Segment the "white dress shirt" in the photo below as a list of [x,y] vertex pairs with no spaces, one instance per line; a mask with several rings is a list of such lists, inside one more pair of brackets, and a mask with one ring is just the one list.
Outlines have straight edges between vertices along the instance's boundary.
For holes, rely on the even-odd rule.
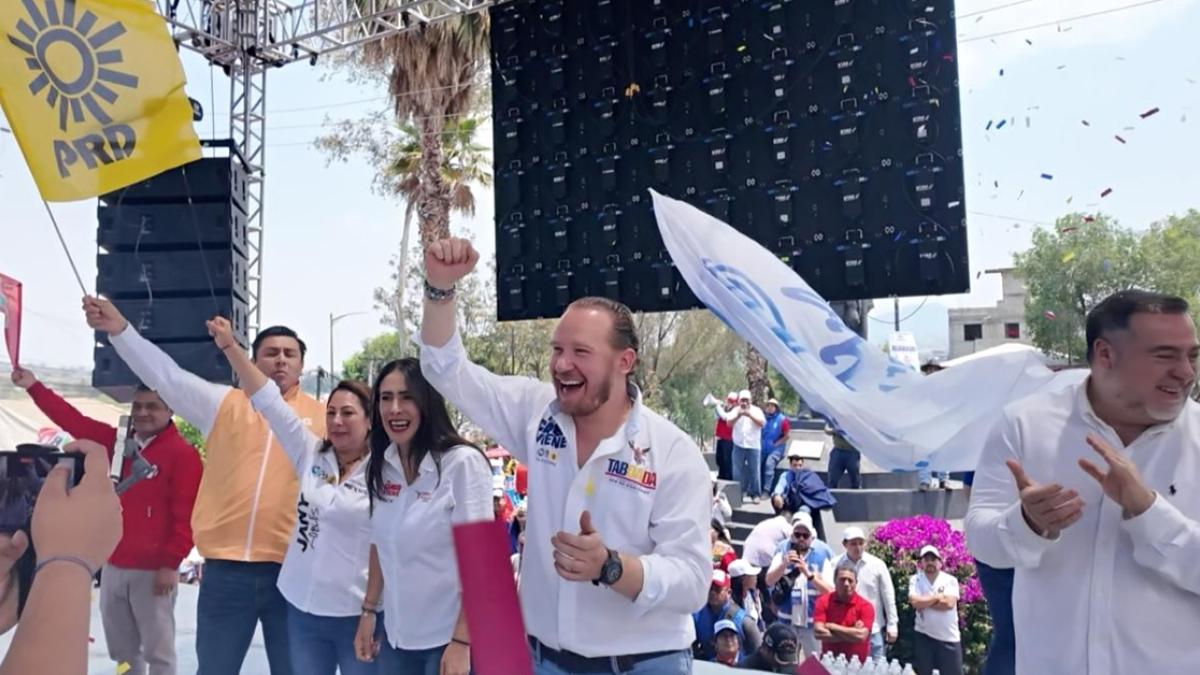
[[724,419],[732,424],[732,441],[735,446],[753,449],[761,449],[761,434],[765,418],[764,412],[757,406],[750,404],[746,410],[747,415],[742,415],[742,408],[737,405],[727,412],[719,409],[718,414]]
[[384,579],[382,600],[387,641],[394,647],[407,650],[429,649],[450,643],[461,607],[461,594],[452,531],[454,524],[493,520],[491,468],[482,452],[472,446],[457,446],[442,453],[439,466],[432,453],[426,455],[419,466],[416,481],[408,485],[396,447],[392,445],[385,451],[383,469],[383,494],[375,503],[371,523],[371,544],[375,545]]
[[[692,613],[704,605],[712,576],[709,530],[712,504],[710,473],[698,448],[687,435],[665,419],[642,406],[639,393],[623,426],[611,437],[602,441],[582,467],[578,466],[574,419],[559,410],[552,385],[531,378],[498,376],[470,361],[457,333],[442,347],[421,346],[421,364],[424,375],[447,399],[528,467],[528,517],[519,591],[527,632],[551,649],[568,650],[587,657],[627,655],[689,648],[695,637]],[[579,532],[580,514],[588,509],[597,532],[608,547],[639,558],[644,570],[643,588],[634,601],[607,587],[562,579],[554,569],[551,538],[557,531]]]
[[[857,572],[857,593],[874,605],[875,617],[871,632],[875,634],[885,629],[898,630],[898,616],[895,603],[895,590],[891,575],[884,561],[865,550],[858,561],[853,563]],[[849,557],[844,553],[833,560],[832,567],[835,571]]]
[[[932,607],[916,611],[914,630],[936,640],[955,643],[961,642],[961,638],[957,608],[945,609]],[[938,594],[956,599],[960,597],[959,584],[955,577],[941,570],[932,583],[924,572],[920,571],[909,579],[910,596],[930,596]]]
[[[1200,415],[1200,406],[1189,400],[1176,420],[1150,428],[1126,448],[1112,428],[1096,416],[1086,394],[1086,381],[1059,391],[1031,396],[1009,405],[988,439],[975,478],[965,526],[969,548],[978,559],[998,568],[1015,567],[1013,599],[1017,673],[1044,675],[1129,675],[1135,673],[1193,675],[1196,671],[1196,636],[1200,626]],[[1020,461],[1031,480],[1077,490],[1085,504],[1081,519],[1051,540],[1036,535],[1024,521],[1013,477],[1003,461],[1010,458]],[[1136,518],[1124,519],[1121,508],[1076,463],[1083,457],[1105,468],[1103,460],[1085,443],[1087,433],[1095,433],[1134,461],[1147,485],[1158,493],[1151,508]]]
[[344,482],[338,483],[339,467],[333,448],[321,451],[324,441],[310,430],[283,399],[276,384],[269,381],[251,396],[251,403],[266,419],[297,473],[300,486],[297,508],[297,522],[278,577],[277,586],[286,600],[301,611],[320,616],[343,617],[360,615],[365,594],[369,555],[369,506],[365,478],[366,461],[358,462]]

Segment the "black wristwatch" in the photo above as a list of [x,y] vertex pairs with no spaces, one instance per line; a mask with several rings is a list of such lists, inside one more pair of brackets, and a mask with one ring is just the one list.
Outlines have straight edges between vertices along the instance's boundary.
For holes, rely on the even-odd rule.
[[611,586],[618,582],[623,574],[623,566],[619,554],[614,549],[608,549],[608,556],[601,569],[599,577],[592,581],[593,585],[598,586],[602,584],[606,586]]

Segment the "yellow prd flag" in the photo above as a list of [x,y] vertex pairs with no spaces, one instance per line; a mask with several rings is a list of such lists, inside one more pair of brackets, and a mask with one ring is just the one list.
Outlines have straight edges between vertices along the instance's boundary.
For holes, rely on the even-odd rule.
[[179,57],[164,20],[147,0],[0,0],[0,102],[45,201],[69,201],[87,198],[113,191],[201,157],[200,146],[192,125],[191,105],[184,91],[185,80]]

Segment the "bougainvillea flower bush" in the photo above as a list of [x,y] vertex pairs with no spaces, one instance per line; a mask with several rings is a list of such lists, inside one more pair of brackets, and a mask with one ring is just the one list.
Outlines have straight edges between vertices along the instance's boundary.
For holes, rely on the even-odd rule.
[[923,515],[893,520],[877,528],[871,535],[868,550],[883,560],[891,573],[896,592],[896,601],[899,618],[899,640],[889,648],[889,657],[907,663],[912,661],[915,613],[908,601],[909,580],[917,571],[917,554],[924,545],[933,545],[941,552],[944,572],[954,575],[959,580],[961,597],[958,608],[966,673],[980,674],[991,631],[991,622],[976,571],[975,560],[967,550],[964,533],[953,529],[947,521]]

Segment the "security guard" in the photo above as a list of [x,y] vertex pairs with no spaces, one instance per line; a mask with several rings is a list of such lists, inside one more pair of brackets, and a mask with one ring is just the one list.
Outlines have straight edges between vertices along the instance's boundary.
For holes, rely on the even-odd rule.
[[630,380],[637,361],[638,340],[629,308],[610,299],[588,297],[571,303],[552,334],[551,384],[528,378],[498,376],[470,361],[456,330],[455,283],[473,271],[479,254],[463,239],[443,239],[427,249],[421,364],[426,378],[453,404],[529,468],[529,507],[520,593],[537,675],[591,673],[672,674],[691,671],[692,613],[704,605],[712,575],[708,530],[711,506],[708,469],[697,447],[683,431],[642,405],[640,393]]

